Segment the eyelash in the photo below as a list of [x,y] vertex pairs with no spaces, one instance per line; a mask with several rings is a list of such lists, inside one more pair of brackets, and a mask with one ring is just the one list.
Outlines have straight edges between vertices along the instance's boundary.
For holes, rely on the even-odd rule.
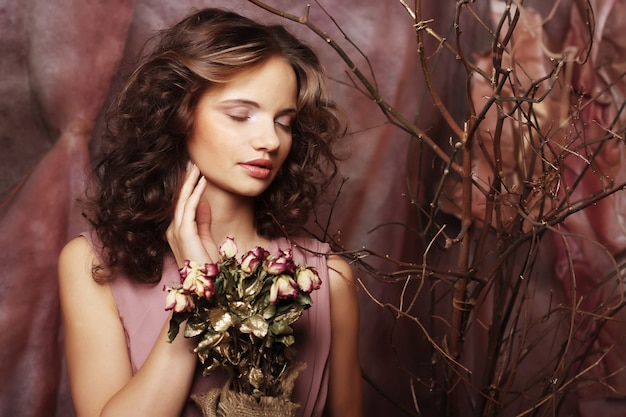
[[291,121],[288,125],[286,124],[281,123],[277,121],[275,121],[275,125],[276,124],[285,131],[290,133],[292,130],[292,123]]
[[237,122],[244,122],[248,120],[249,118],[248,116],[244,116],[242,117],[234,115],[229,115],[230,118]]
[[[291,122],[288,124],[281,123],[277,121],[273,122],[286,132],[291,132],[292,130],[292,126]],[[242,122],[240,123],[247,121],[249,118],[249,116],[240,116],[232,115],[232,114],[228,116],[233,120],[237,122]]]

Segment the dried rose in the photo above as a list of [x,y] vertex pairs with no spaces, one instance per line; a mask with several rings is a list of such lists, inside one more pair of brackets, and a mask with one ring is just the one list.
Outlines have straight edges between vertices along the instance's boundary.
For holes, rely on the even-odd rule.
[[199,297],[203,297],[208,300],[211,299],[214,293],[214,281],[208,277],[198,276],[195,282],[195,286],[194,291]]
[[191,311],[194,309],[195,305],[192,297],[184,292],[183,288],[179,286],[175,288],[165,287],[163,288],[168,291],[166,298],[166,305],[165,310],[172,310],[176,313],[181,313],[187,311]]
[[280,275],[274,279],[270,289],[270,304],[276,304],[280,299],[284,299],[295,298],[298,293],[297,288],[297,284],[290,276],[286,275]]
[[[195,293],[198,297],[202,297],[209,299],[213,296],[214,290],[214,284],[212,279],[208,275],[207,270],[209,269],[213,270],[211,267],[212,264],[205,264],[205,268],[201,268],[201,264],[199,263],[186,260],[184,265],[180,270],[180,274],[182,282],[182,286],[183,290],[189,293]],[[213,274],[214,276],[218,274]]]
[[281,250],[274,255],[268,257],[266,261],[264,266],[266,270],[269,274],[277,275],[279,274],[288,273],[292,274],[295,272],[296,266],[292,258],[291,250],[287,249],[285,251]]
[[252,275],[267,256],[269,254],[262,248],[257,246],[254,250],[249,251],[242,259],[241,266],[241,270],[244,274],[248,275]]
[[234,257],[237,253],[237,247],[233,238],[228,236],[220,246],[219,248],[219,252],[222,257],[222,259],[229,259]]
[[300,290],[306,293],[310,293],[311,291],[319,289],[322,283],[320,278],[317,272],[313,267],[307,266],[308,267],[298,268],[296,275],[296,281]]
[[209,277],[213,278],[217,277],[220,271],[218,265],[214,263],[208,263],[205,265],[206,275]]

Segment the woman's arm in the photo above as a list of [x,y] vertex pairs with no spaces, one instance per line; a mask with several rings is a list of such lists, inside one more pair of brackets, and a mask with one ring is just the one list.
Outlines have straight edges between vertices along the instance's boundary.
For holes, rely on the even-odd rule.
[[[73,399],[78,417],[139,417],[143,416],[178,417],[187,401],[197,362],[192,339],[177,337],[171,344],[168,340],[169,319],[164,323],[161,332],[148,357],[137,373],[133,375],[126,343],[126,337],[109,284],[97,284],[92,277],[92,266],[96,260],[92,248],[84,238],[76,238],[65,247],[59,259],[59,276],[62,311],[64,319],[67,363]],[[209,208],[200,204],[200,198],[207,184],[197,167],[190,165],[175,208],[174,218],[167,232],[168,241],[179,266],[187,259],[205,262],[212,262],[209,252],[218,253],[211,235]]]
[[146,361],[139,371],[133,376],[124,332],[109,285],[96,283],[92,277],[92,268],[95,258],[91,247],[85,238],[80,237],[69,242],[62,252],[59,261],[59,276],[61,305],[64,322],[65,346],[70,383],[74,404],[78,417],[123,416],[167,416],[178,417],[187,399],[195,368],[196,358],[189,340],[185,338],[178,338],[171,344],[167,342],[167,322]]
[[329,395],[326,408],[329,416],[334,417],[359,417],[363,416],[362,401],[362,384],[358,345],[359,337],[359,313],[356,286],[351,268],[343,259],[337,256],[331,256],[328,261],[331,309],[331,338]]

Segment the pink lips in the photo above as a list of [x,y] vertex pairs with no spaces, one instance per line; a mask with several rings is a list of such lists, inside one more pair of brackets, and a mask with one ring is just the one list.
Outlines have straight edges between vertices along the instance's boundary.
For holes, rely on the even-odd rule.
[[267,178],[271,174],[272,166],[272,162],[267,159],[255,159],[240,164],[240,166],[246,170],[253,177],[259,179],[263,179]]

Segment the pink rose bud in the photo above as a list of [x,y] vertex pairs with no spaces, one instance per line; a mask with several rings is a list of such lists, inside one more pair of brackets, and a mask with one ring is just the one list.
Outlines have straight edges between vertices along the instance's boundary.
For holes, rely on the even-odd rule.
[[316,270],[312,267],[306,267],[299,269],[296,274],[296,281],[300,290],[306,293],[309,293],[320,288],[321,284],[321,280]]
[[237,247],[233,238],[231,237],[227,237],[224,242],[223,242],[219,248],[219,252],[222,257],[222,259],[227,259],[235,257],[237,253]]
[[256,247],[255,249],[248,252],[242,259],[241,266],[241,270],[244,274],[249,275],[253,274],[257,269],[265,257],[265,253],[264,249],[260,247]]
[[279,275],[274,281],[270,289],[270,304],[276,304],[280,299],[284,299],[295,298],[298,293],[297,288],[297,284],[290,276],[286,275]]

